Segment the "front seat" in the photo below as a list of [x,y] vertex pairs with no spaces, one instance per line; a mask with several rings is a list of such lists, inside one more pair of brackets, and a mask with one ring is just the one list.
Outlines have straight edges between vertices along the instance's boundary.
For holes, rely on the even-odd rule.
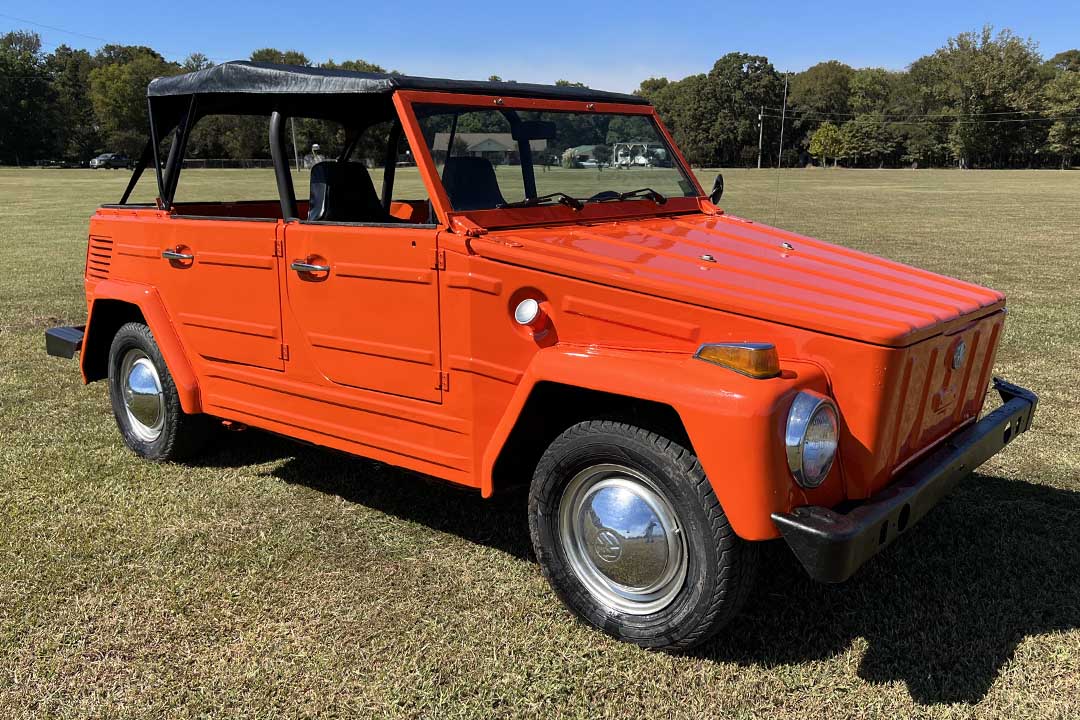
[[506,202],[499,187],[494,168],[489,160],[483,157],[459,156],[446,159],[442,178],[444,187],[455,210],[470,210],[491,209]]
[[387,223],[402,222],[392,216],[384,209],[365,166],[361,163],[329,161],[322,161],[311,167],[310,186],[310,198],[308,220],[321,221]]

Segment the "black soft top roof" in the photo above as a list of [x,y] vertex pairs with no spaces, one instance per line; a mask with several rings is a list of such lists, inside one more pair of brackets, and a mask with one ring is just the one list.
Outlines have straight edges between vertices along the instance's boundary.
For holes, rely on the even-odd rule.
[[245,61],[231,61],[202,70],[181,75],[154,79],[149,85],[147,95],[151,98],[214,95],[321,95],[390,94],[399,89],[404,89],[511,96],[537,97],[546,99],[648,104],[646,99],[634,95],[595,90],[587,88],[520,83],[440,79],[391,74],[283,65]]

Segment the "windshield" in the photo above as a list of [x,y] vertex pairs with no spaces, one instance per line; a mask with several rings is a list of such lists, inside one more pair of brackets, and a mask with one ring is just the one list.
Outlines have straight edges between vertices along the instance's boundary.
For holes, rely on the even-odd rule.
[[577,208],[587,203],[642,199],[661,204],[669,197],[695,197],[698,191],[674,159],[673,153],[650,116],[625,114],[483,109],[437,105],[414,106],[427,145],[454,210],[480,210],[557,203]]

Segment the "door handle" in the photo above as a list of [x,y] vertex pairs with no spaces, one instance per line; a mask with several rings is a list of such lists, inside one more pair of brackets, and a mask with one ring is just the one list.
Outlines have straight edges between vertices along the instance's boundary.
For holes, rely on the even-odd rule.
[[161,255],[163,259],[174,261],[188,261],[193,260],[195,254],[189,254],[178,252],[174,250],[164,250]]
[[331,268],[330,265],[322,265],[314,264],[298,260],[292,262],[290,266],[291,269],[297,272],[306,273],[329,272]]

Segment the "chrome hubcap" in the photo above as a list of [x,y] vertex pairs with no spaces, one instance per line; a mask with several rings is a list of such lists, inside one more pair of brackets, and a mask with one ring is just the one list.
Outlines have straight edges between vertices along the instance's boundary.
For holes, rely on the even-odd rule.
[[161,382],[155,367],[149,357],[140,349],[132,349],[127,352],[122,360],[120,373],[125,410],[132,431],[141,441],[152,442],[160,436],[163,427],[165,414],[164,399]]
[[617,464],[591,466],[577,474],[567,486],[559,505],[559,540],[564,554],[577,577],[597,601],[619,612],[636,615],[654,613],[668,606],[683,586],[687,572],[687,548],[678,516],[655,482],[636,470]]

